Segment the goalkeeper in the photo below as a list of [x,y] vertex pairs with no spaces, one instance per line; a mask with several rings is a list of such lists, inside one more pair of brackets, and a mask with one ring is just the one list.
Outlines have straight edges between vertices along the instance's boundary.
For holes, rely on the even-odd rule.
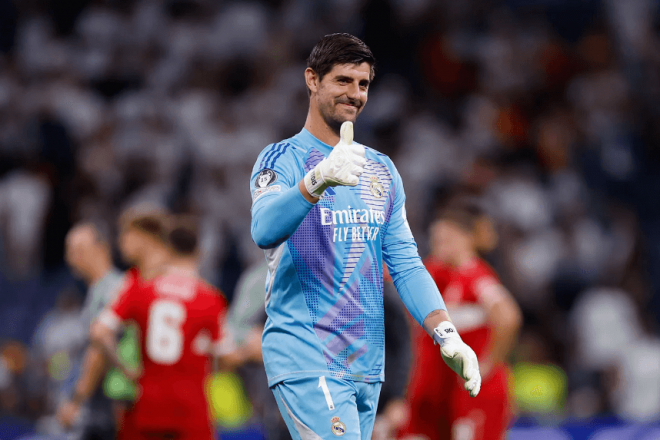
[[251,176],[252,208],[251,238],[265,251],[268,268],[265,296],[267,319],[262,339],[263,358],[270,386],[293,439],[330,439],[340,435],[353,440],[371,438],[381,384],[384,380],[383,260],[387,265],[401,299],[417,322],[438,342],[445,362],[463,378],[466,390],[474,397],[479,393],[481,379],[475,354],[460,338],[450,319],[439,291],[422,263],[406,218],[404,189],[398,172],[388,157],[353,141],[353,123],[366,104],[369,86],[374,76],[374,58],[369,48],[360,40],[348,34],[325,35],[312,51],[304,75],[310,98],[309,112],[303,130],[292,138],[269,146],[258,157]]

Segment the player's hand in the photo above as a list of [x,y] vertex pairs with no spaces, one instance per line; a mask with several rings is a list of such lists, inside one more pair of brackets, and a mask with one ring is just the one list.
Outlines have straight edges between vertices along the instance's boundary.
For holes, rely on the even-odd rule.
[[478,361],[475,353],[468,345],[463,342],[453,324],[448,321],[442,321],[434,330],[434,340],[440,344],[441,354],[445,363],[465,381],[464,385],[465,389],[469,392],[471,397],[476,397],[480,391],[481,383],[481,378]]
[[122,365],[121,371],[128,379],[134,382],[136,382],[139,380],[143,373],[141,366],[130,366]]
[[328,157],[324,159],[304,177],[304,184],[309,194],[314,197],[320,197],[327,188],[331,186],[355,186],[358,184],[360,175],[363,173],[366,162],[364,147],[353,143],[353,125],[351,121],[347,121],[342,124],[340,131],[340,140]]
[[57,420],[64,428],[69,429],[75,424],[80,416],[81,406],[73,401],[65,401],[58,409],[56,416]]

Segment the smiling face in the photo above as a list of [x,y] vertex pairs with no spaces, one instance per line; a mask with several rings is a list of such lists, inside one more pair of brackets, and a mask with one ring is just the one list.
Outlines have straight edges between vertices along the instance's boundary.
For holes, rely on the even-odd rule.
[[372,66],[368,63],[364,62],[360,64],[337,64],[326,74],[321,78],[309,67],[305,73],[307,85],[310,91],[310,102],[312,109],[318,111],[325,122],[332,130],[338,133],[342,123],[346,121],[356,122],[357,117],[364,107],[367,101]]

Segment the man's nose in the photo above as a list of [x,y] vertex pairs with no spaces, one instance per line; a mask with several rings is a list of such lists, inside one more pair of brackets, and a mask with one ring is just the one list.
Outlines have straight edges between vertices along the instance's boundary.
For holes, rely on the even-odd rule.
[[353,83],[349,85],[347,92],[347,96],[352,99],[359,100],[360,100],[360,89],[358,84],[357,83]]

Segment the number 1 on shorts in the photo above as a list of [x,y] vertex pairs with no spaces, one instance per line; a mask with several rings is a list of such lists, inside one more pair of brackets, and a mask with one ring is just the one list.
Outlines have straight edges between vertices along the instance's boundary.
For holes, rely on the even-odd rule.
[[329,389],[327,385],[325,376],[321,376],[320,378],[319,376],[319,383],[318,387],[322,388],[325,398],[329,410],[333,410],[335,409],[334,405]]

